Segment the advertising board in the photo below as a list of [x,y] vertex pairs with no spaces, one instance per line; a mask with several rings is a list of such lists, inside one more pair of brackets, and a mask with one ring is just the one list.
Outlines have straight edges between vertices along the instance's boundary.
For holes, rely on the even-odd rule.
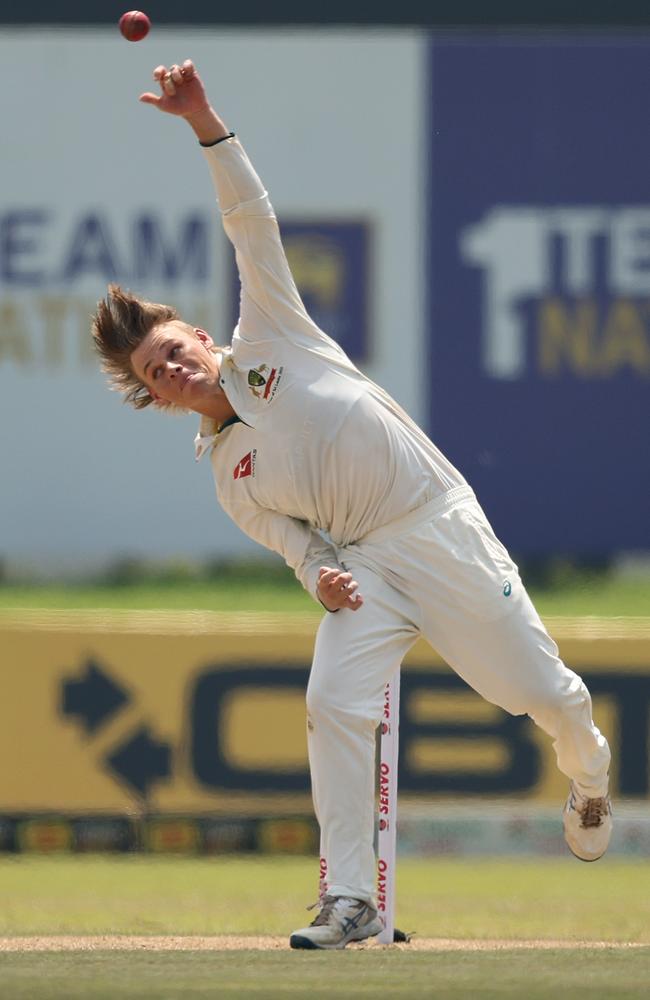
[[[287,616],[226,618],[216,615],[54,613],[12,616],[6,611],[1,622],[6,664],[3,674],[5,696],[0,705],[0,756],[5,763],[0,779],[0,814],[31,814],[40,812],[174,815],[279,816],[312,814],[304,701],[313,644],[313,623],[298,623]],[[550,739],[525,716],[510,716],[477,696],[421,641],[407,657],[401,677],[399,792],[401,802],[457,797],[478,801],[489,797],[520,796],[539,802],[563,802],[567,782],[557,769]],[[613,747],[612,788],[616,797],[649,798],[648,732],[650,701],[650,665],[647,623],[611,634],[588,625],[577,635],[555,630],[565,659],[585,677],[594,697],[594,716]]]
[[[7,91],[0,96],[5,133],[0,200],[0,401],[4,432],[0,440],[3,488],[0,494],[0,555],[11,564],[52,575],[94,570],[123,555],[155,559],[194,559],[264,554],[219,511],[208,465],[195,466],[193,444],[198,417],[130,412],[106,386],[91,345],[90,320],[97,302],[113,280],[154,301],[171,303],[187,321],[208,330],[218,344],[230,341],[233,325],[232,250],[222,230],[209,173],[192,132],[184,125],[137,101],[152,84],[153,67],[192,55],[216,106],[239,136],[267,188],[285,232],[296,278],[319,322],[346,345],[370,376],[386,386],[419,419],[425,418],[424,384],[420,378],[422,349],[420,128],[424,113],[425,40],[414,31],[293,31],[160,28],[136,45],[127,44],[114,26],[94,29],[17,29],[0,36],[0,53],[7,75],[21,79],[20,101]],[[47,93],[47,109],[34,129],[23,108],[40,106]],[[400,142],[386,142],[385,122],[400,118]],[[191,507],[192,515],[179,521],[177,511]],[[173,538],[163,527],[174,521]]]
[[434,438],[472,482],[498,533],[509,547],[521,554],[561,553],[596,556],[627,549],[647,549],[650,470],[645,443],[650,415],[650,202],[647,179],[650,156],[646,104],[650,36],[526,35],[435,36],[431,42],[430,141],[430,407]]

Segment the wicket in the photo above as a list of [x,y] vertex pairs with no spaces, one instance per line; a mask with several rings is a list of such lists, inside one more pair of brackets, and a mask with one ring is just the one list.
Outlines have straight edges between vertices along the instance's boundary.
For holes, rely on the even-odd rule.
[[386,686],[383,717],[380,728],[379,799],[379,812],[377,854],[378,864],[377,895],[378,909],[384,920],[384,928],[377,937],[378,943],[387,944],[394,942],[395,922],[396,867],[397,788],[398,784],[400,674],[399,670]]

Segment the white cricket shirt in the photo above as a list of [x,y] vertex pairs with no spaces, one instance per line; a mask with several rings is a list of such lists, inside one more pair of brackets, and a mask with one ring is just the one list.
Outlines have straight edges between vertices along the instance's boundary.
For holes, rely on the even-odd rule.
[[240,420],[218,432],[213,420],[203,417],[195,443],[197,459],[210,450],[218,498],[224,510],[248,536],[283,556],[305,588],[315,597],[319,566],[338,566],[337,549],[359,540],[369,532],[394,522],[431,500],[465,484],[463,477],[387,393],[363,375],[337,344],[317,327],[306,311],[293,280],[282,248],[277,222],[268,196],[237,138],[203,149],[215,186],[226,234],[234,245],[241,282],[240,317],[229,349],[222,358],[221,385]]

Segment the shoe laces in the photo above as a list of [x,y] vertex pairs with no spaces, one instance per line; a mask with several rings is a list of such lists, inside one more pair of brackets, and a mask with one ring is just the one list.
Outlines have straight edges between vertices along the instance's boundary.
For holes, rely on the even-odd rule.
[[609,809],[607,797],[600,797],[596,798],[587,798],[580,809],[581,823],[582,828],[591,828],[600,826]]
[[326,895],[306,908],[312,911],[317,905],[321,907],[320,911],[316,917],[312,922],[310,926],[322,926],[328,924],[331,916],[337,905],[344,897]]
[[329,918],[339,897],[325,895],[314,903],[307,907],[308,910],[311,910],[318,906],[322,907],[316,917],[312,922],[310,926],[320,926],[325,925],[329,922]]

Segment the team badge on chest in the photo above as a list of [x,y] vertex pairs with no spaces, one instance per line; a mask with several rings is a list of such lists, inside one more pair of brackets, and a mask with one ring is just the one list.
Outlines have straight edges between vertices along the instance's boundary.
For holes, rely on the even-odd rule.
[[265,363],[249,370],[247,378],[248,386],[255,397],[270,402],[274,397],[279,386],[283,371],[283,366],[276,367],[271,367]]

